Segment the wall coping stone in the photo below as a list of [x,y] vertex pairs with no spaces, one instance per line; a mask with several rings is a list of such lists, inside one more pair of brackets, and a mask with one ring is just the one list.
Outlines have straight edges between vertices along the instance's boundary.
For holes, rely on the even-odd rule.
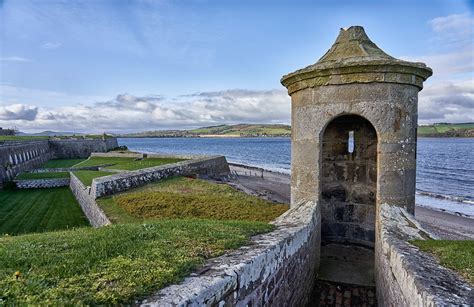
[[91,190],[90,187],[86,187],[74,173],[70,172],[70,188],[74,196],[78,202],[81,208],[89,222],[93,227],[99,227],[108,225],[112,224],[105,213],[100,207],[95,200],[90,194]]
[[[213,167],[205,164],[208,163],[220,163],[226,167],[226,173],[212,174],[212,176],[224,176],[229,174],[229,168],[224,156],[207,156],[189,160],[136,170],[112,174],[109,176],[94,178],[91,185],[91,193],[95,199],[103,196],[115,194],[121,192],[152,182],[172,176],[181,175],[187,175],[191,173],[200,173],[204,174],[208,171],[213,171]],[[202,169],[200,171],[196,169]]]
[[48,188],[54,188],[59,187],[68,186],[70,182],[70,178],[50,178],[46,179],[23,179],[21,180],[17,179],[13,180],[13,181],[19,189],[25,189]]
[[383,253],[380,257],[388,257],[391,272],[383,272],[383,274],[392,274],[400,288],[404,298],[414,306],[431,306],[462,305],[467,306],[474,301],[474,289],[455,272],[440,265],[434,256],[423,252],[408,242],[409,240],[424,239],[437,239],[433,235],[424,230],[411,214],[406,209],[386,204],[381,204],[381,241]]

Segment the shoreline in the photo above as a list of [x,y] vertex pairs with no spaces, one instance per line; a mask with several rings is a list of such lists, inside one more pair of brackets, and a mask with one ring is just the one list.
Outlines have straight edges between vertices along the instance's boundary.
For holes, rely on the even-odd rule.
[[[229,164],[231,171],[231,178],[228,180],[230,185],[247,193],[261,197],[271,201],[290,204],[290,175],[252,166],[231,162]],[[461,215],[459,213],[451,212],[442,209],[438,210],[431,207],[416,205],[415,212],[415,218],[428,230],[440,238],[451,240],[474,240],[474,227],[473,218]]]
[[[463,217],[469,219],[474,219],[474,215],[470,215],[462,212],[456,211],[452,211],[445,208],[436,207],[417,203],[416,206],[419,207],[451,215]],[[229,166],[239,167],[255,171],[256,172],[264,172],[276,174],[284,176],[288,176],[289,180],[291,175],[288,173],[281,172],[254,166],[238,163],[232,162],[228,162]],[[440,200],[448,202],[456,202],[463,203],[458,201],[448,199],[440,197],[430,196],[423,192],[416,192],[416,195],[418,195],[433,199],[433,201]],[[465,203],[468,207],[471,204]]]
[[[118,139],[121,138],[125,139],[136,138],[140,139],[153,138],[174,138],[178,139],[185,138],[286,138],[291,139],[291,136],[283,135],[268,135],[264,136],[262,135],[258,136],[246,135],[227,135],[211,134],[207,135],[203,134],[201,135],[177,136],[172,135],[152,136],[122,136],[124,135],[114,136]],[[452,139],[459,138],[474,139],[474,136],[469,136],[437,135],[417,135],[418,138],[447,138]]]

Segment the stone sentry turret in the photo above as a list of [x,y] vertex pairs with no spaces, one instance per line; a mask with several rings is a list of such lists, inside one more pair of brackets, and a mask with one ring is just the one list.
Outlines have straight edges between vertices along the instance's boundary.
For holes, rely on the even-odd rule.
[[321,208],[323,240],[343,241],[374,246],[376,213],[378,206],[384,203],[405,207],[410,213],[414,213],[415,203],[417,111],[418,93],[422,88],[425,80],[432,75],[432,70],[422,63],[416,63],[399,60],[388,55],[370,40],[361,26],[353,26],[341,30],[335,42],[326,54],[314,64],[284,76],[280,81],[288,90],[292,104],[292,167],[291,200],[292,207],[306,200],[317,200]]

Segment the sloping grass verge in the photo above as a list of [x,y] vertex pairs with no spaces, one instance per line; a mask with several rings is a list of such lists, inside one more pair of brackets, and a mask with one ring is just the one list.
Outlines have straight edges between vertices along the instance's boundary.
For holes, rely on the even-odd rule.
[[182,177],[175,177],[146,185],[146,186],[112,196],[99,199],[97,201],[112,222],[117,223],[134,222],[147,219],[164,218],[200,218],[224,220],[242,220],[270,222],[287,210],[290,206],[282,204],[276,204],[236,190],[228,185],[212,183],[207,181]]
[[70,177],[69,172],[49,172],[45,173],[22,173],[18,175],[15,179],[21,180],[42,179],[51,179],[68,178]]
[[127,162],[120,162],[112,166],[104,167],[108,169],[127,170],[135,170],[152,167],[184,161],[184,159],[174,158],[144,158],[146,159]]
[[136,158],[124,157],[90,157],[90,158],[86,160],[75,165],[73,166],[76,167],[82,167],[97,166],[109,164],[114,164],[131,162]]
[[265,223],[240,221],[218,221],[190,219],[163,220],[142,224],[128,224],[107,226],[98,229],[84,228],[68,231],[0,238],[0,290],[0,302],[8,305],[23,304],[107,304],[130,303],[135,299],[149,294],[172,283],[176,283],[199,266],[208,258],[219,256],[227,250],[237,248],[247,242],[250,236],[260,233],[271,231],[273,227]]
[[44,164],[43,164],[42,168],[68,168],[73,166],[86,160],[84,159],[54,159],[48,161]]
[[418,247],[423,251],[433,254],[439,261],[441,265],[451,269],[457,272],[462,276],[472,285],[474,285],[474,240],[458,240],[454,241],[446,240],[417,240],[409,242]]
[[114,165],[105,167],[105,168],[109,169],[126,170],[136,170],[151,167],[174,163],[185,160],[186,159],[172,158],[173,157],[165,158],[146,158],[142,160],[136,160],[136,158],[124,157],[90,157],[89,159],[75,165],[75,167],[96,166],[111,164]]
[[[27,233],[67,229],[77,227],[88,226],[89,224],[72,193],[67,186],[58,188],[40,189],[24,189],[18,190],[12,189],[0,191],[0,235],[5,234],[14,235]],[[0,260],[0,269],[3,265],[2,260]]]
[[94,178],[96,178],[113,175],[115,174],[110,172],[97,171],[85,170],[81,170],[79,171],[75,171],[74,173],[78,178],[85,186],[89,186],[91,185]]

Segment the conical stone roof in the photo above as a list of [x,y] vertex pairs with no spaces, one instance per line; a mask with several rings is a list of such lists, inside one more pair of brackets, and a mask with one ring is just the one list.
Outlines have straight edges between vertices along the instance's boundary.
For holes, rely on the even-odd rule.
[[432,70],[422,63],[417,63],[400,60],[393,57],[387,54],[371,41],[361,26],[352,26],[347,29],[343,28],[331,48],[314,64],[286,75],[282,77],[281,82],[291,93],[304,88],[318,86],[353,83],[386,82],[409,84],[413,84],[421,89],[423,81],[432,75]]

